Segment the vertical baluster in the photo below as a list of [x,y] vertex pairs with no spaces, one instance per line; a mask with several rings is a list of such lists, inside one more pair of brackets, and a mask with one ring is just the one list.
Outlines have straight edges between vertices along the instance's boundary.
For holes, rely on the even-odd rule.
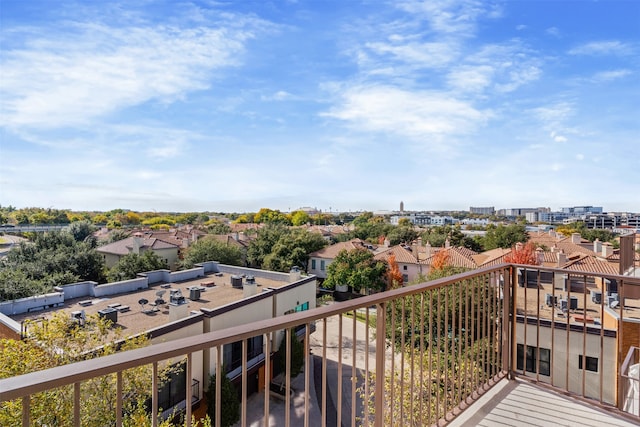
[[351,387],[351,423],[352,427],[356,427],[356,391],[357,381],[356,358],[356,354],[357,336],[356,332],[357,312],[356,310],[353,311],[352,334],[352,364]]
[[80,408],[81,410],[80,403],[80,384],[81,383],[78,382],[74,383],[74,426],[76,427],[80,427],[81,423]]
[[326,427],[327,419],[327,360],[326,356],[327,344],[327,319],[323,317],[323,334],[322,339],[323,343],[322,354],[322,394],[321,401],[322,399],[321,418],[321,427]]
[[186,369],[185,394],[186,392],[185,400],[186,420],[185,418],[186,427],[191,427],[192,410],[191,405],[192,407],[192,353],[188,353],[186,363]]
[[309,409],[310,387],[311,362],[310,359],[310,328],[311,326],[308,322],[305,326],[305,342],[304,349],[305,353],[304,364],[305,384],[304,403],[304,426],[307,427],[309,426]]
[[370,334],[369,327],[369,307],[366,307],[365,312],[365,341],[364,339],[365,347],[365,364],[364,387],[364,394],[365,398],[363,399],[364,413],[364,422],[365,426],[369,426],[369,400],[370,396],[369,391],[369,338]]
[[[424,387],[424,354],[425,350],[424,339],[424,327],[425,303],[424,299],[425,295],[425,292],[420,292],[420,337],[419,335],[420,342],[420,348],[419,346],[420,354],[420,374],[418,383],[418,387]],[[419,423],[424,423],[424,400],[423,393],[421,392],[418,394],[419,398]]]
[[291,398],[290,396],[291,392],[291,342],[292,338],[291,333],[291,329],[287,328],[285,331],[286,346],[285,347],[285,394],[285,426],[288,427],[290,426]]
[[343,386],[342,365],[342,355],[343,333],[343,319],[342,314],[338,314],[338,321],[339,327],[338,336],[339,334],[338,343],[338,374],[337,376],[338,380],[337,401],[336,399],[337,407],[337,426],[342,426],[342,391]]
[[385,373],[385,358],[386,337],[385,330],[386,326],[385,311],[385,303],[379,303],[376,307],[376,366],[375,401],[375,412],[374,423],[375,427],[383,427],[384,423],[384,395]]
[[118,371],[116,377],[116,427],[122,427],[122,413],[123,409],[122,390],[123,386],[122,381],[122,371]]
[[410,422],[413,426],[415,411],[414,391],[415,389],[414,370],[415,362],[414,358],[415,352],[415,307],[415,295],[411,295],[410,298],[411,305],[410,308],[411,312],[410,319],[410,334],[411,340],[409,344],[410,352],[410,389],[410,412],[409,410],[410,418]]
[[247,423],[247,364],[248,352],[247,345],[248,339],[242,339],[242,346],[241,379],[241,426],[246,427]]
[[404,406],[403,402],[405,397],[404,392],[405,354],[405,336],[406,332],[405,321],[406,316],[405,305],[405,297],[401,297],[401,325],[400,329],[401,333],[401,344],[400,349],[401,353],[400,368],[400,386],[399,407],[400,411],[399,418],[402,423],[404,420]]
[[441,320],[441,313],[442,309],[441,302],[441,287],[436,290],[437,294],[437,301],[436,305],[437,309],[437,324],[436,337],[437,342],[436,357],[436,375],[435,377],[437,381],[436,390],[436,418],[435,420],[437,423],[440,418],[441,410],[440,401],[442,384],[441,381],[441,348],[440,344],[441,338],[441,331],[442,327]]
[[25,427],[29,427],[30,425],[30,401],[31,396],[29,394],[28,396],[24,396],[22,399],[22,426]]
[[271,366],[271,336],[269,333],[265,333],[263,337],[265,349],[264,351],[265,355],[264,376],[264,420],[263,422],[265,426],[269,426],[270,404],[269,398],[270,394]]
[[221,392],[222,376],[227,374],[223,370],[222,364],[223,346],[218,345],[216,348],[216,371],[215,398],[216,402],[215,421],[215,426],[217,427],[221,426],[221,421],[222,403]]
[[159,385],[158,376],[158,363],[153,361],[152,368],[152,426],[157,427],[158,421],[158,389]]
[[433,290],[428,290],[429,300],[429,343],[428,350],[429,348],[428,363],[428,401],[428,424],[432,424],[438,419],[433,419],[433,410],[432,399],[433,395],[432,391],[433,381],[433,356],[434,348],[433,350],[434,340],[433,313]]
[[585,397],[586,395],[585,383],[586,381],[586,351],[587,329],[587,318],[586,320],[587,312],[587,300],[586,296],[587,286],[587,276],[583,274],[583,314],[582,349],[583,364],[582,377],[582,396]]
[[396,377],[395,370],[395,350],[397,333],[395,323],[397,303],[397,299],[390,301],[391,307],[391,355],[390,380],[390,400],[389,404],[390,408],[390,423],[393,427],[394,423],[394,413],[395,403],[394,399],[395,389],[395,381]]
[[552,280],[551,307],[551,344],[550,367],[551,365],[550,374],[550,383],[553,387],[555,385],[554,374],[555,368],[554,370],[555,348],[555,328],[556,330],[555,322],[556,296],[555,294],[556,272],[552,272]]

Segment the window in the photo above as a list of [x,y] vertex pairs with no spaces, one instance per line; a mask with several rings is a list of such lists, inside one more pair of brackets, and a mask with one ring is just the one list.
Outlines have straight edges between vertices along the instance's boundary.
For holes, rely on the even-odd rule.
[[402,276],[403,278],[403,282],[406,283],[407,283],[409,279],[408,280],[408,276],[407,274],[403,274]]
[[[579,363],[579,369],[583,369],[583,366],[585,366],[586,370],[594,372],[598,372],[598,358],[594,357],[578,355]],[[583,364],[583,359],[586,359],[586,363]]]
[[320,262],[320,270],[324,271],[325,269],[325,262],[326,261],[322,260]]
[[313,259],[311,261],[311,269],[314,270],[316,269],[316,261],[317,260]]
[[518,344],[517,349],[517,370],[523,370],[523,362],[526,362],[526,371],[534,373],[539,372],[541,375],[550,376],[550,350],[548,349],[531,346],[527,346],[526,351],[526,358],[524,352],[524,347],[522,344]]
[[406,271],[408,268],[405,264],[403,267],[403,271],[404,269]]
[[184,361],[173,365],[163,382],[160,385],[158,391],[158,407],[167,410],[172,408],[185,400],[186,378],[186,366]]
[[[223,361],[224,367],[227,373],[232,371],[242,365],[242,341],[238,341],[230,344],[224,345],[223,352]],[[247,339],[247,360],[250,360],[262,354],[263,350],[263,336],[260,335],[255,337]]]

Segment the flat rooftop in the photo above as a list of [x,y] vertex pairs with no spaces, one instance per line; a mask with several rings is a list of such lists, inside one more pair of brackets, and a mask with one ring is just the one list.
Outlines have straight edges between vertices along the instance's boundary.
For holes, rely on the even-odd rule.
[[[180,290],[187,304],[187,312],[196,311],[200,312],[200,308],[215,309],[245,299],[243,288],[234,288],[231,283],[232,273],[212,273],[200,277],[179,282],[157,282],[144,289],[136,291],[111,295],[107,297],[87,297],[65,300],[64,305],[55,308],[10,316],[14,320],[18,322],[28,319],[39,319],[51,317],[54,313],[65,312],[70,318],[72,312],[84,310],[86,316],[95,315],[98,311],[114,307],[117,311],[117,326],[121,327],[125,335],[133,335],[156,328],[169,323],[169,302],[171,290]],[[254,276],[258,294],[267,288],[276,289],[289,285],[291,281],[282,281]],[[193,287],[200,289],[200,298],[196,300],[190,300],[190,292]],[[162,293],[161,297],[165,303],[157,306],[150,305],[159,298],[158,293]],[[140,300],[147,300],[146,304],[140,304]]]
[[[601,320],[601,305],[592,301],[591,291],[602,291],[595,286],[586,286],[586,299],[583,290],[576,290],[575,286],[570,294],[566,291],[549,283],[540,283],[533,287],[530,283],[529,288],[517,287],[517,300],[518,314],[525,315],[525,300],[526,302],[526,314],[530,317],[539,317],[543,319],[552,320],[555,315],[555,321],[566,322],[565,314],[570,315],[570,323],[582,325],[584,316],[590,326],[597,326],[594,321]],[[623,310],[624,320],[640,321],[640,299],[634,298],[626,298]],[[577,297],[577,309],[569,310],[564,314],[560,307],[560,301],[569,297]],[[556,297],[557,303],[554,307],[547,305],[546,300],[547,293]],[[605,298],[604,303],[605,310],[608,310],[606,296],[603,292],[601,298]],[[614,311],[619,315],[620,307],[608,311]]]

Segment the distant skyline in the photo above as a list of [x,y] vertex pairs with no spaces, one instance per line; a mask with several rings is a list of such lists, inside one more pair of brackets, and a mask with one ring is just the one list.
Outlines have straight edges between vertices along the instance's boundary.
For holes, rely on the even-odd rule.
[[3,0],[0,6],[0,205],[86,210],[255,212],[263,207],[287,211],[310,205],[324,211],[397,210],[402,199],[406,210],[468,210],[470,206],[531,207],[603,206],[605,211],[640,212],[640,1],[482,1],[478,0],[416,1],[184,1],[35,1]]

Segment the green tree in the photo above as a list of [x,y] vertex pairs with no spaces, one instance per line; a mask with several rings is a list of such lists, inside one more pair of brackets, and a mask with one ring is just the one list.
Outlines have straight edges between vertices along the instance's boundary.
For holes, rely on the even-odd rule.
[[398,226],[392,229],[386,236],[389,241],[390,245],[397,245],[401,243],[410,243],[418,237],[418,233],[414,230],[413,225],[408,226]]
[[251,241],[247,250],[247,261],[252,265],[262,267],[265,257],[271,253],[273,247],[281,237],[287,235],[288,231],[288,228],[279,224],[270,224],[257,230],[256,238]]
[[110,282],[118,281],[135,278],[138,273],[155,270],[168,268],[164,260],[151,250],[147,250],[140,254],[130,253],[120,258],[120,260],[109,270],[108,278]]
[[244,255],[241,249],[237,246],[230,245],[210,237],[205,237],[193,243],[187,250],[180,266],[184,268],[192,268],[194,264],[209,261],[216,261],[224,264],[241,266],[244,265]]
[[292,212],[291,217],[291,221],[294,226],[300,226],[309,223],[311,219],[307,213],[299,210],[297,211]]
[[220,222],[216,220],[207,221],[206,225],[208,233],[216,235],[228,234],[232,232],[231,227],[226,224]]
[[12,299],[30,296],[51,291],[53,287],[84,280],[104,282],[105,276],[103,260],[100,254],[96,252],[93,246],[93,242],[77,242],[71,233],[64,231],[56,231],[45,233],[38,233],[34,242],[24,242],[12,248],[6,256],[0,262],[0,276],[4,281],[0,288],[0,300]]
[[306,271],[309,254],[325,247],[327,242],[320,234],[301,229],[295,229],[289,230],[278,239],[271,249],[270,253],[264,257],[262,268],[270,270],[286,272],[290,271],[293,266],[297,266]]
[[354,292],[358,292],[369,289],[376,291],[381,291],[385,289],[386,284],[385,277],[387,270],[387,264],[383,261],[379,261],[374,259],[373,253],[363,248],[358,248],[350,251],[342,250],[329,265],[327,269],[327,278],[324,282],[324,286],[330,289],[340,285],[346,285],[352,288]]
[[73,222],[65,228],[65,231],[69,232],[74,238],[77,242],[83,241],[93,233],[97,229],[90,223],[92,222],[82,220],[84,221],[79,221]]
[[[238,392],[233,384],[225,374],[221,379],[221,427],[229,427],[236,423],[240,418],[240,403],[238,397]],[[207,412],[211,420],[215,421],[216,417],[216,375],[214,374],[209,377],[209,387],[206,393],[207,403],[208,403]],[[224,366],[222,371],[225,371]]]
[[[288,353],[290,361],[290,369],[289,374],[291,378],[295,377],[301,372],[304,365],[304,345],[300,340],[295,332],[295,328],[290,330],[291,336],[291,345],[290,352]],[[286,336],[283,336],[276,354],[274,358],[274,368],[276,372],[285,372],[286,366]]]
[[506,226],[502,225],[497,226],[490,224],[487,228],[487,232],[483,240],[485,250],[488,250],[498,248],[509,248],[520,242],[525,243],[529,240],[529,236],[526,230],[526,226],[523,224],[511,224]]
[[266,208],[261,208],[259,212],[255,214],[253,222],[257,223],[274,224],[281,224],[290,225],[291,223],[287,215],[282,213],[278,210],[273,210]]
[[[88,316],[83,327],[73,323],[65,314],[58,314],[42,322],[27,323],[29,338],[24,340],[0,339],[0,378],[6,378],[66,364],[148,345],[150,340],[144,335],[133,338],[124,338],[121,329],[112,327],[111,322],[97,317]],[[80,391],[82,404],[80,411],[81,425],[115,425],[116,410],[116,379],[114,374],[82,382]],[[73,386],[65,386],[32,396],[31,405],[31,417],[34,425],[72,425],[73,415]],[[123,406],[125,417],[137,416],[147,419],[147,415],[143,408],[143,402],[148,398],[151,387],[151,377],[150,366],[143,366],[123,371]],[[21,425],[21,402],[12,401],[0,406],[0,426]]]

